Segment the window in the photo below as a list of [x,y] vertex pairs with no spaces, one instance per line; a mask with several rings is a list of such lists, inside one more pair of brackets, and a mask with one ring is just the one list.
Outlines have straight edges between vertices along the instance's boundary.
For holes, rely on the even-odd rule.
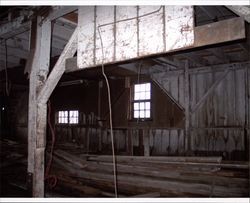
[[59,111],[58,114],[58,123],[61,124],[78,124],[79,122],[79,111],[77,110],[72,110],[70,111]]
[[141,84],[135,84],[134,87],[133,104],[133,118],[141,118],[143,119],[148,118],[146,119],[151,118],[151,83],[145,83]]
[[59,111],[58,116],[58,123],[63,124],[68,123],[68,111]]
[[79,115],[78,111],[69,111],[69,123],[72,124],[78,124],[78,119]]

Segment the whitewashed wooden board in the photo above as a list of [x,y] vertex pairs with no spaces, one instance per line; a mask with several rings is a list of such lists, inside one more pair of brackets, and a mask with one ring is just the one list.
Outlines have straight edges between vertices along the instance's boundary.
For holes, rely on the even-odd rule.
[[[192,46],[194,43],[194,27],[193,6],[81,6],[78,11],[79,15],[78,20],[79,29],[77,63],[79,69],[97,66],[102,64],[102,58],[105,64],[117,62],[135,58],[138,58],[150,55],[169,52],[174,50]],[[103,45],[104,59],[103,56],[101,46],[100,35],[102,39]]]

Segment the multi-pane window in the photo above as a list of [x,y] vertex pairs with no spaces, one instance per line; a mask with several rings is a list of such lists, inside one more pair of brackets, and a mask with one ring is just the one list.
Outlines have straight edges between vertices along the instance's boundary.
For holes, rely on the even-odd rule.
[[69,123],[72,124],[77,124],[78,123],[79,113],[78,111],[69,111]]
[[58,116],[58,123],[60,124],[64,124],[68,123],[68,111],[59,111]]
[[151,118],[151,83],[144,83],[142,84],[135,84],[134,86],[133,105],[133,118]]
[[58,114],[58,123],[61,124],[78,124],[79,122],[79,111],[75,110],[70,110],[72,111],[59,111]]

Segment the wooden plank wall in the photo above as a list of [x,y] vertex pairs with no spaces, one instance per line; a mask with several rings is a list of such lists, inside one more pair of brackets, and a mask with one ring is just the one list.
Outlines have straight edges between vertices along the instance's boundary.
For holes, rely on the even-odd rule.
[[[249,101],[250,103],[249,94],[249,66],[239,65],[237,68],[233,68],[219,84],[211,94],[207,97],[206,101],[202,104],[198,110],[191,115],[191,143],[192,151],[202,154],[208,154],[212,152],[225,155],[225,157],[238,156],[243,155],[247,144],[246,142],[249,138],[249,131],[245,130],[249,127]],[[195,105],[209,89],[213,84],[223,73],[224,69],[211,69],[208,71],[199,71],[201,72],[190,71],[190,94],[191,110]],[[178,74],[163,74],[153,77],[169,95],[170,94],[182,107],[184,103],[183,98],[184,93],[183,86],[183,73]]]
[[[204,103],[192,114],[190,127],[191,139],[191,148],[195,155],[223,155],[225,159],[231,159],[236,160],[245,159],[249,139],[250,119],[249,106],[250,108],[250,89],[249,85],[250,71],[248,66],[240,65],[228,72],[226,76],[215,88],[213,92],[209,95]],[[97,126],[97,119],[92,119],[98,116],[92,114],[83,116],[84,123],[77,126],[57,126],[58,141],[67,141],[74,142],[91,153],[111,154],[111,143],[109,130]],[[153,128],[149,129],[149,135],[150,155],[181,155],[185,154],[184,147],[184,125],[183,128]],[[220,69],[212,69],[196,72],[190,71],[190,101],[192,109],[202,97],[222,74],[224,70]],[[134,127],[131,128],[115,129],[114,133],[115,137],[115,144],[117,153],[131,155],[131,146],[134,155],[142,155],[137,153],[143,146],[143,142],[140,141],[141,137],[138,129]],[[184,105],[184,89],[183,87],[184,81],[183,73],[171,75],[162,74],[159,82],[177,102]],[[89,147],[86,146],[89,141]]]
[[[87,128],[78,126],[61,126],[56,126],[57,142],[62,143],[67,142],[71,142],[75,143],[85,151],[90,153],[94,153],[111,154],[111,139],[109,130],[105,129],[98,128],[92,127]],[[184,133],[183,129],[150,129],[149,133],[150,155],[184,155]],[[128,137],[131,133],[131,144],[134,149],[134,155],[136,155],[136,149],[140,148],[139,139],[139,129],[125,129],[119,130],[116,129],[114,130],[115,146],[117,154],[132,155],[128,150],[129,146],[129,139]],[[89,134],[89,148],[87,145],[87,137]],[[98,149],[99,142],[102,144]]]

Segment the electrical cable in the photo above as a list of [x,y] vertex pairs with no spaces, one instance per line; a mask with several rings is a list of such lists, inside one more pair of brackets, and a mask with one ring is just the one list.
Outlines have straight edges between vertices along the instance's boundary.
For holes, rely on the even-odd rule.
[[53,154],[55,142],[56,137],[55,135],[55,131],[51,123],[50,117],[51,115],[51,104],[49,100],[48,102],[48,124],[50,129],[52,141],[51,148],[49,161],[46,168],[45,175],[45,180],[48,180],[48,183],[50,188],[54,188],[56,186],[57,182],[57,176],[55,175],[51,175],[49,174],[50,172],[51,167],[53,158]]
[[160,11],[163,7],[164,6],[160,6],[157,10],[151,12],[138,16],[125,19],[109,23],[103,24],[98,26],[98,29],[101,27],[114,24],[127,21],[133,20],[137,18],[141,18],[146,16],[151,15]]
[[[142,65],[142,61],[140,61],[138,68],[137,82],[138,85],[140,82],[141,69]],[[139,122],[139,115],[137,119],[137,125]]]
[[112,149],[113,165],[114,183],[115,197],[118,197],[117,190],[117,182],[116,163],[115,155],[114,142],[113,130],[112,117],[112,109],[111,100],[110,87],[108,79],[106,73],[105,75],[104,62],[104,50],[102,38],[100,28],[105,26],[114,24],[122,22],[129,21],[135,19],[139,19],[139,18],[154,14],[155,13],[159,12],[163,7],[164,6],[160,6],[158,9],[152,12],[144,14],[144,15],[134,17],[121,20],[113,22],[100,25],[98,25],[98,33],[100,38],[102,55],[102,65],[101,63],[102,70],[102,74],[105,79],[107,87],[108,95],[109,112],[110,116],[110,127],[111,139]]
[[6,83],[5,87],[7,96],[9,96],[9,92],[8,81],[8,69],[7,71],[8,67],[8,62],[7,61],[8,59],[7,50],[8,52],[7,47],[7,40],[5,40],[5,77]]
[[113,165],[114,183],[115,196],[116,198],[118,197],[117,190],[117,181],[116,164],[115,156],[114,141],[113,131],[112,116],[112,111],[111,100],[110,87],[108,79],[106,73],[105,75],[104,62],[104,56],[103,43],[100,31],[100,26],[98,26],[98,31],[101,43],[102,57],[102,74],[104,77],[106,82],[108,94],[109,113],[110,115],[110,125],[111,141],[112,149]]

